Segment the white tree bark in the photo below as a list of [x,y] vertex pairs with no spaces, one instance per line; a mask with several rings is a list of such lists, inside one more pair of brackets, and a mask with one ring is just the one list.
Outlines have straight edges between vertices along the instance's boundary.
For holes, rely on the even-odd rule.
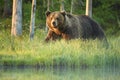
[[34,36],[34,32],[35,24],[35,18],[36,6],[36,0],[32,0],[32,7],[31,12],[31,16],[30,29],[30,40],[32,40]]
[[50,0],[47,0],[47,11],[50,11]]
[[64,0],[61,0],[60,4],[61,3],[60,7],[60,11],[65,11],[64,6]]
[[86,15],[90,17],[92,17],[92,0],[86,0]]
[[12,25],[11,32],[11,36],[21,36],[22,34],[22,0],[13,0],[13,7],[12,20]]
[[71,8],[70,12],[72,15],[73,11],[73,0],[71,0]]
[[[50,0],[47,0],[47,11],[50,11]],[[48,32],[48,28],[46,24],[45,31]]]

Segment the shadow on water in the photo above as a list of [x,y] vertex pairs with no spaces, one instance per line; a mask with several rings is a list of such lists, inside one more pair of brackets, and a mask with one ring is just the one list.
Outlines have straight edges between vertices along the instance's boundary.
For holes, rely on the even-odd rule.
[[81,69],[83,68],[79,69],[65,68],[52,68],[48,69],[42,68],[32,68],[28,67],[24,68],[16,68],[10,67],[12,68],[0,68],[0,80],[119,80],[120,78],[120,67],[119,69],[117,68],[97,68]]

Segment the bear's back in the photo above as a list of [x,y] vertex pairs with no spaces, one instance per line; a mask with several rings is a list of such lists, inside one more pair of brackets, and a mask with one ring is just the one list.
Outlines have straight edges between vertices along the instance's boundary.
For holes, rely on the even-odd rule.
[[[83,32],[88,33],[86,35],[89,35],[87,36],[85,37],[89,38],[87,37],[94,38],[95,40],[96,37],[101,38],[103,38],[105,36],[103,31],[100,25],[94,20],[88,16],[84,15],[80,15],[79,18],[81,26],[86,27],[82,29],[85,31]],[[89,36],[90,35],[91,33],[91,36]]]
[[69,30],[70,32],[70,36],[71,34],[72,38],[78,38],[82,35],[79,34],[82,32],[81,29],[82,27],[80,25],[79,18],[75,15],[74,15],[67,13],[65,19],[66,17],[66,23],[65,21],[66,25],[64,25],[68,27],[66,28],[68,32]]
[[69,27],[71,31],[71,35],[75,37],[73,38],[79,38],[77,37],[86,39],[91,38],[95,39],[96,37],[101,38],[103,38],[105,36],[103,31],[99,24],[95,21],[89,17],[85,15],[74,15],[67,13],[66,15],[68,27]]

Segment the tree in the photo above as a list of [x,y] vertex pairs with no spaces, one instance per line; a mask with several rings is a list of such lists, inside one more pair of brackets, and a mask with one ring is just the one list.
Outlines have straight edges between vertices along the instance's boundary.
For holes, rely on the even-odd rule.
[[12,25],[11,32],[11,36],[21,36],[22,34],[22,0],[13,0],[13,6],[12,19]]
[[[47,11],[45,12],[50,11],[50,0],[47,0]],[[48,32],[48,28],[46,24],[45,31]]]
[[34,36],[34,32],[35,24],[35,18],[36,6],[36,0],[32,0],[32,5],[31,12],[31,16],[30,29],[30,40],[32,40]]
[[90,17],[92,17],[92,0],[86,0],[86,15]]
[[73,11],[73,0],[71,0],[71,8],[70,12],[72,15]]
[[64,0],[61,0],[60,3],[61,3],[60,7],[60,11],[65,11],[64,6]]
[[35,18],[36,6],[36,0],[32,0],[32,7],[31,12],[31,16],[30,29],[30,40],[32,40],[34,36],[34,30],[35,22]]
[[50,0],[47,0],[47,11],[50,11]]
[[84,4],[82,0],[71,0],[71,7],[70,12],[71,14],[78,11],[79,10],[81,6],[84,6]]

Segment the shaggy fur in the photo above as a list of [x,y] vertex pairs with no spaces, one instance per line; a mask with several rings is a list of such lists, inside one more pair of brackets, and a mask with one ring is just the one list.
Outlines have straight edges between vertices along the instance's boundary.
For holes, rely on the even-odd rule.
[[94,39],[99,38],[97,39],[104,40],[102,39],[106,40],[105,34],[104,33],[102,29],[99,24],[89,17],[85,15],[73,15],[68,13],[62,12],[57,12],[59,11],[53,12],[48,12],[50,11],[46,12],[46,25],[48,26],[49,30],[47,36],[45,40],[48,41],[51,39],[54,40],[60,38],[62,38],[66,40],[78,38],[83,39]]

